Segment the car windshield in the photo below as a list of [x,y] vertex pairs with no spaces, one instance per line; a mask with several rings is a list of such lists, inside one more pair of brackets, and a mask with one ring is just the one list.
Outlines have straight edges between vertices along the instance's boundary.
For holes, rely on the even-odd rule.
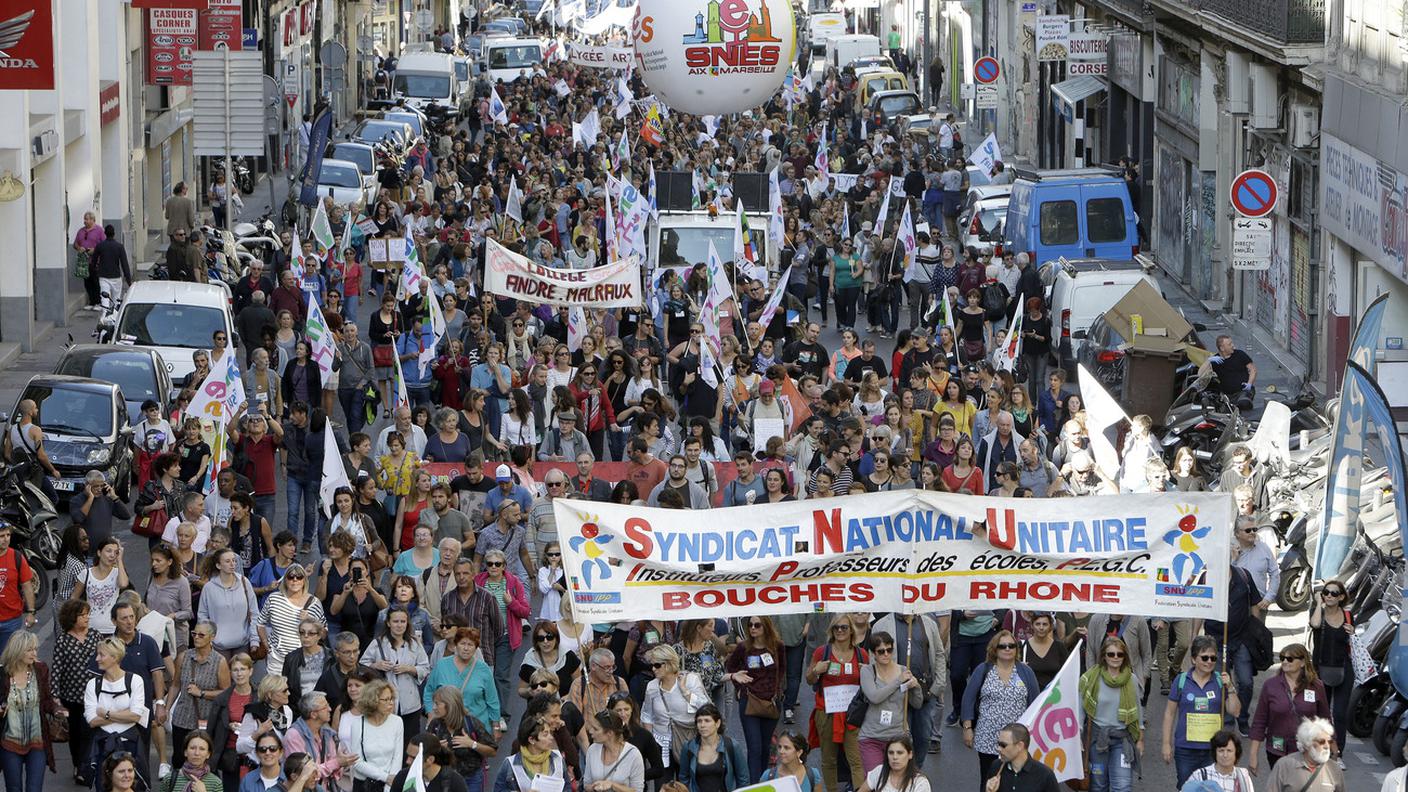
[[144,352],[119,352],[115,351],[103,354],[68,357],[55,373],[90,378],[112,382],[119,386],[127,400],[144,401],[148,399],[162,400],[166,394],[158,394],[156,376],[150,356]]
[[470,65],[468,61],[456,61],[454,65],[455,69],[456,79],[462,82],[469,80],[470,76]]
[[441,99],[451,96],[450,77],[446,75],[403,73],[396,73],[394,87],[395,93],[414,98]]
[[1006,212],[1006,207],[983,210],[980,210],[979,221],[983,229],[989,232],[994,231],[1000,223],[1004,220]]
[[918,108],[918,102],[912,95],[903,94],[879,98],[879,110],[887,116],[892,117],[899,114],[906,114],[915,112]]
[[424,133],[421,117],[413,113],[389,113],[384,116],[387,121],[398,123],[404,123],[410,126],[415,135],[423,135]]
[[339,145],[334,147],[334,158],[354,162],[362,173],[371,174],[376,171],[373,152],[369,149],[358,146]]
[[[707,261],[710,241],[723,261],[733,260],[734,232],[731,224],[721,227],[697,227],[663,228],[660,235],[660,264],[667,266],[680,266],[700,264]],[[750,221],[750,233],[760,266],[766,263],[765,233],[757,227],[763,225],[761,221]]]
[[489,69],[523,69],[530,68],[541,61],[541,48],[536,45],[521,45],[523,46],[499,47],[489,50]]
[[151,303],[145,304],[129,303],[124,309],[117,336],[120,342],[149,346],[183,347],[193,349],[208,349],[214,332],[226,328],[224,315],[218,308],[170,303]]
[[359,172],[354,168],[341,165],[333,164],[325,160],[322,164],[317,184],[358,189],[361,185]]
[[388,138],[405,134],[402,125],[386,122],[365,124],[358,133],[358,139],[373,144],[379,143]]
[[111,397],[104,392],[44,384],[35,384],[26,388],[23,398],[33,400],[38,407],[37,423],[48,432],[72,435],[90,435],[102,439],[113,433],[113,408]]

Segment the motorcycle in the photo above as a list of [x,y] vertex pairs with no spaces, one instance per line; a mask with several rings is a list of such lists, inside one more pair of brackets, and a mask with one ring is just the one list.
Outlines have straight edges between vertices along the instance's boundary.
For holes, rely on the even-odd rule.
[[[233,182],[244,195],[253,194],[255,187],[255,180],[253,172],[245,157],[237,157],[230,160],[233,171],[233,178],[227,177],[227,182]],[[224,160],[218,158],[214,165],[214,172],[219,173],[224,173]]]
[[34,570],[36,583],[35,608],[43,608],[51,595],[52,584],[47,571],[57,569],[61,544],[58,513],[51,499],[36,482],[34,462],[27,462],[8,466],[0,470],[0,517],[12,526],[12,544]]
[[1170,461],[1178,447],[1188,446],[1210,480],[1221,471],[1226,453],[1233,445],[1246,442],[1251,435],[1252,427],[1229,397],[1212,387],[1215,375],[1210,371],[1194,379],[1174,402],[1165,415],[1160,443]]

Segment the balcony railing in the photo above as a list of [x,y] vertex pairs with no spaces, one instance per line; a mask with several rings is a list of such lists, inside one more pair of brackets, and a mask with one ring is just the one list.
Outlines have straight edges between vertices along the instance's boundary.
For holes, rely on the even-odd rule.
[[1184,0],[1185,4],[1197,7],[1203,12],[1214,14],[1253,33],[1264,35],[1273,41],[1285,44],[1320,44],[1324,41],[1326,17],[1326,0],[1194,0],[1190,3]]

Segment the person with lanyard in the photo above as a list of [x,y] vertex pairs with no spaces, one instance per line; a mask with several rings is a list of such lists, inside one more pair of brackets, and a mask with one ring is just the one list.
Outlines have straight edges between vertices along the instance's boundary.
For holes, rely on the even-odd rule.
[[978,754],[981,781],[985,782],[998,773],[1002,759],[998,745],[1002,740],[1003,724],[1015,721],[1036,698],[1040,691],[1033,673],[1029,667],[1017,660],[1018,640],[1010,630],[999,630],[988,643],[986,660],[975,668],[965,686],[961,712],[964,743]]
[[1163,739],[1162,752],[1164,763],[1175,763],[1176,785],[1180,788],[1193,772],[1212,763],[1212,751],[1209,741],[1222,727],[1224,715],[1236,716],[1242,711],[1242,704],[1229,674],[1225,672],[1215,673],[1219,656],[1215,639],[1207,634],[1194,637],[1190,650],[1193,668],[1177,675],[1172,683],[1163,720]]
[[927,753],[938,753],[938,737],[933,732],[932,725],[941,720],[944,693],[948,679],[948,654],[947,639],[951,617],[947,611],[929,615],[894,613],[883,616],[874,623],[872,635],[885,632],[894,637],[894,662],[910,671],[918,681],[923,702],[917,707],[911,707],[907,714],[911,737],[917,749],[921,768]]
[[1330,707],[1324,686],[1318,678],[1305,645],[1296,643],[1285,647],[1280,652],[1280,672],[1265,681],[1258,696],[1251,721],[1249,771],[1258,776],[1259,763],[1258,751],[1264,744],[1268,770],[1289,754],[1298,724],[1303,720],[1313,718],[1330,719]]
[[1348,718],[1349,697],[1355,686],[1355,676],[1349,659],[1350,639],[1355,630],[1353,617],[1347,606],[1346,591],[1342,583],[1331,580],[1324,585],[1313,607],[1309,620],[1313,651],[1312,662],[1328,696],[1335,726],[1337,746],[1345,747]]
[[1298,753],[1288,756],[1273,768],[1266,788],[1267,792],[1347,792],[1344,774],[1336,762],[1332,761],[1333,725],[1327,720],[1318,717],[1303,719],[1296,731],[1296,741]]
[[1103,658],[1099,656],[1104,638],[1119,637],[1127,644],[1127,660],[1141,695],[1147,687],[1149,667],[1153,661],[1152,642],[1147,618],[1117,614],[1095,614],[1089,619],[1088,628],[1089,635],[1096,636],[1086,644],[1085,668],[1093,668],[1103,664]]
[[805,676],[807,683],[813,685],[816,691],[812,730],[816,734],[822,750],[821,768],[826,790],[838,790],[838,751],[844,750],[853,788],[859,789],[864,780],[858,729],[847,724],[846,717],[851,699],[859,692],[861,667],[870,661],[869,653],[854,643],[854,626],[846,615],[838,615],[831,622],[827,642],[815,650]]

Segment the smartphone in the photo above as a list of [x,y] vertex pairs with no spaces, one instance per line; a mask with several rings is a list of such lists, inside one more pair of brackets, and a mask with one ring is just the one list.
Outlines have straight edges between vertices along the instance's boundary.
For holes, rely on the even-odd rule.
[[352,570],[352,579],[354,583],[362,581],[363,576],[363,568],[357,567]]

